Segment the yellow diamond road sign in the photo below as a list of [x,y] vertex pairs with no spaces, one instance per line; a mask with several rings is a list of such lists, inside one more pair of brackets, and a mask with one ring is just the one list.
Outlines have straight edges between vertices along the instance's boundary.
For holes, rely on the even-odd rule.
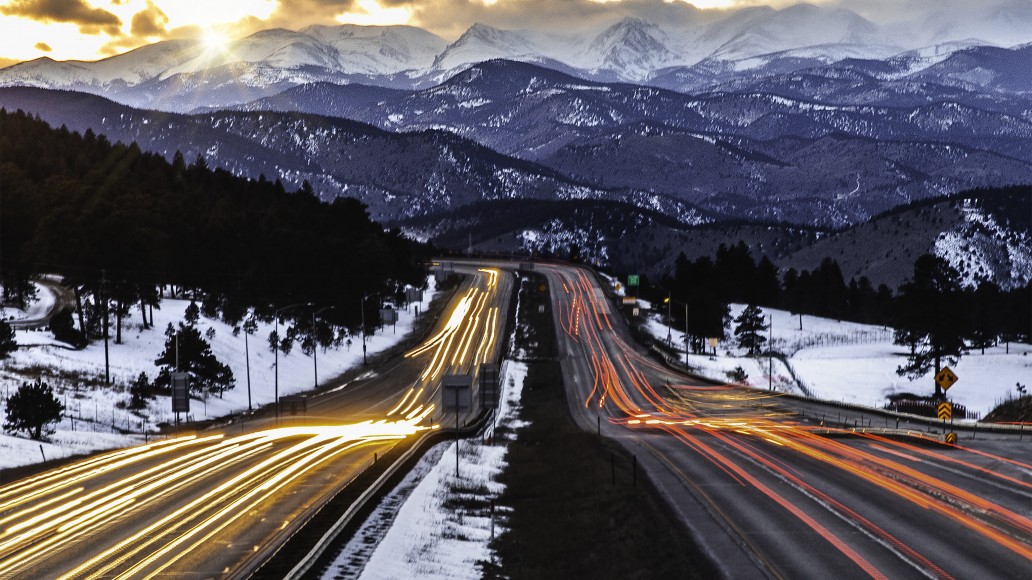
[[958,379],[957,375],[948,367],[945,367],[935,375],[935,382],[944,390],[948,390]]
[[944,402],[939,403],[937,410],[937,415],[940,420],[946,421],[951,419],[952,413],[952,404],[946,401],[942,401]]

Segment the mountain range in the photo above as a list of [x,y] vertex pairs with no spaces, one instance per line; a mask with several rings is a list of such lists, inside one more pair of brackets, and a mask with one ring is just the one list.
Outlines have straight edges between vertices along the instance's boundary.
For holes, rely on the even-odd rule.
[[1032,12],[1025,1],[970,15],[972,28],[939,18],[908,34],[845,10],[802,5],[780,10],[754,8],[720,12],[685,9],[681,19],[658,24],[634,17],[558,33],[541,30],[503,30],[477,24],[451,43],[420,28],[341,26],[262,31],[216,52],[187,40],[162,42],[95,63],[31,61],[0,70],[0,107],[26,110],[68,130],[93,132],[171,157],[176,153],[255,179],[279,180],[295,189],[307,180],[323,199],[349,195],[364,201],[374,218],[443,244],[473,237],[494,214],[520,212],[523,249],[538,250],[574,239],[585,250],[645,229],[655,245],[628,253],[605,246],[607,255],[645,259],[682,238],[657,236],[648,223],[668,229],[742,221],[821,230],[855,227],[893,208],[974,188],[1032,184],[1032,43],[995,46],[962,35],[963,31],[996,29],[996,38],[1032,40]]
[[914,23],[876,24],[847,9],[801,4],[778,10],[760,6],[727,11],[699,10],[687,5],[676,10],[677,18],[659,24],[632,17],[557,31],[531,29],[505,30],[476,23],[452,43],[426,30],[410,26],[313,26],[296,31],[281,29],[264,30],[217,49],[195,40],[164,41],[96,62],[57,62],[45,57],[0,70],[0,86],[33,86],[95,93],[134,107],[180,112],[240,104],[313,82],[354,83],[411,90],[437,85],[472,65],[495,58],[532,63],[590,80],[637,83],[695,93],[752,73],[758,69],[790,71],[849,58],[892,60],[898,65],[926,68],[963,48],[994,44],[1006,47],[1032,40],[1032,4],[1016,0],[951,19],[942,13]]
[[[54,125],[81,131],[88,129],[170,156],[178,149],[190,158],[204,154],[209,164],[254,177],[264,174],[295,186],[308,179],[323,196],[354,195],[369,204],[375,216],[388,222],[460,209],[464,204],[487,199],[625,199],[644,209],[664,208],[687,223],[715,219],[747,219],[826,227],[851,225],[901,204],[971,188],[1032,183],[1032,84],[1016,62],[1032,61],[1032,46],[1013,49],[975,48],[962,50],[929,68],[901,75],[906,63],[850,59],[786,74],[775,73],[694,95],[648,86],[590,81],[538,65],[497,59],[477,64],[428,89],[405,90],[354,84],[311,83],[228,109],[202,109],[190,115],[141,110],[82,93],[23,87],[0,88],[0,105],[38,113]],[[979,86],[960,80],[975,72],[997,81]]]

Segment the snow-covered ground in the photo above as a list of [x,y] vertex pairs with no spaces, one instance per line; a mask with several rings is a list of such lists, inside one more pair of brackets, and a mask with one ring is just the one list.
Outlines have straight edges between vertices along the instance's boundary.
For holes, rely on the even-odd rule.
[[[732,341],[718,344],[715,355],[688,355],[688,366],[698,374],[719,381],[729,381],[727,373],[740,366],[747,374],[747,384],[759,388],[767,388],[770,382],[777,390],[809,395],[818,398],[882,408],[888,395],[900,392],[910,392],[921,395],[933,393],[934,385],[932,373],[913,381],[896,374],[896,368],[905,362],[905,348],[894,344],[892,328],[839,321],[811,316],[800,316],[782,310],[762,308],[768,323],[773,314],[773,350],[785,354],[790,368],[777,359],[773,360],[773,380],[769,381],[769,359],[745,357]],[[959,363],[952,368],[960,379],[948,392],[950,399],[982,417],[1000,403],[1017,395],[1016,383],[1032,387],[1032,344],[1010,344],[1009,350],[1003,345],[986,350],[984,355],[977,349],[963,355]],[[656,338],[665,342],[669,334],[674,345],[683,349],[684,333],[664,326],[660,312],[645,313],[645,328]],[[737,317],[745,306],[732,304],[732,318]]]
[[459,442],[459,477],[455,475],[455,443],[441,443],[424,456],[417,466],[395,490],[385,498],[322,577],[328,579],[385,579],[408,578],[452,580],[481,578],[478,562],[487,562],[494,558],[489,546],[492,530],[501,534],[503,519],[496,517],[493,527],[489,505],[504,489],[496,480],[504,468],[507,446],[522,423],[518,418],[519,403],[527,368],[525,364],[505,360],[502,370],[503,391],[494,425],[506,428],[486,443],[478,439]]
[[[80,351],[61,346],[48,331],[20,330],[15,334],[20,348],[0,363],[0,419],[6,414],[6,399],[26,380],[23,376],[39,374],[50,384],[66,406],[65,417],[40,453],[40,443],[0,433],[0,468],[39,462],[44,454],[49,459],[135,444],[144,440],[144,432],[153,433],[159,423],[174,422],[170,397],[157,397],[141,412],[131,412],[118,405],[128,401],[127,385],[144,372],[153,380],[159,369],[153,364],[164,348],[166,326],[182,321],[189,301],[166,298],[154,312],[155,328],[143,331],[136,311],[123,324],[123,344],[109,343],[111,387],[103,386],[105,362],[103,341],[97,341]],[[196,326],[203,334],[210,328],[216,332],[209,342],[216,357],[232,369],[237,384],[220,398],[192,399],[190,413],[181,419],[188,421],[219,417],[248,408],[248,358],[245,354],[245,332],[233,335],[231,325],[201,317]],[[353,338],[351,346],[319,350],[314,366],[312,357],[303,353],[296,343],[289,355],[279,354],[279,396],[312,389],[315,379],[315,366],[322,383],[362,363],[361,336]],[[251,405],[256,408],[275,401],[275,377],[274,356],[266,340],[275,325],[262,323],[255,334],[247,337],[250,365]],[[375,355],[398,343],[413,327],[416,311],[424,313],[436,293],[433,278],[422,302],[400,311],[397,326],[385,326],[367,338],[368,355]],[[8,311],[17,318],[29,317],[41,308],[35,304],[28,313]],[[134,431],[139,435],[121,435],[120,430]]]
[[36,299],[24,310],[8,305],[4,306],[0,306],[0,319],[10,322],[22,320],[34,320],[44,317],[53,307],[57,298],[52,290],[48,287],[44,285],[36,283]]

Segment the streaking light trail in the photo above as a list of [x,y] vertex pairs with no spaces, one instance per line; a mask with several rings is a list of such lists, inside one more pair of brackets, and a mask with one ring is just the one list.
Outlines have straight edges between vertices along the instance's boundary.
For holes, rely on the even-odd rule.
[[[68,577],[101,577],[143,551],[152,554],[122,575],[134,576],[162,555],[162,570],[175,563],[169,555],[171,548],[231,523],[280,488],[304,474],[308,466],[325,461],[356,446],[405,438],[428,428],[420,426],[429,412],[399,421],[369,421],[350,425],[276,428],[229,438],[221,436],[180,438],[111,453],[0,488],[0,498],[18,497],[7,501],[0,512],[0,576],[15,576],[69,540],[126,518],[134,512],[188,490],[192,486],[222,473],[240,473],[151,525],[121,541],[71,572]],[[141,467],[130,476],[109,480],[108,476],[135,463]]]
[[223,537],[228,528],[239,529],[243,521],[278,501],[275,496],[304,483],[304,478],[335,460],[374,446],[391,447],[398,441],[438,427],[433,422],[441,377],[447,373],[475,373],[483,362],[494,359],[502,323],[498,307],[492,305],[497,296],[500,270],[487,268],[476,271],[472,285],[457,302],[438,332],[406,355],[410,359],[424,359],[418,381],[399,397],[382,419],[349,424],[281,427],[233,436],[222,434],[181,437],[105,454],[0,487],[0,577],[32,575],[35,567],[89,537],[107,538],[89,549],[82,561],[64,573],[63,578],[147,578],[175,573],[183,558]]
[[[1027,516],[915,468],[927,459],[977,473],[979,481],[1031,498],[1032,484],[964,459],[959,453],[970,453],[1032,473],[1032,466],[982,452],[957,448],[950,454],[873,434],[798,422],[798,418],[777,405],[777,395],[731,385],[702,387],[650,382],[648,375],[668,377],[676,383],[675,373],[644,356],[614,332],[609,313],[610,304],[583,269],[546,267],[552,286],[558,326],[568,344],[578,347],[593,376],[581,405],[587,409],[594,408],[611,423],[637,429],[665,431],[728,477],[735,485],[752,488],[833,547],[865,575],[876,578],[886,576],[868,558],[853,549],[850,543],[756,477],[757,472],[771,475],[868,537],[872,538],[922,574],[940,578],[949,577],[943,567],[942,554],[920,554],[904,540],[866,518],[852,508],[801,478],[778,458],[789,452],[857,479],[876,489],[938,514],[950,522],[1016,554],[1032,564],[1032,523]],[[830,438],[826,435],[850,435],[850,439]]]

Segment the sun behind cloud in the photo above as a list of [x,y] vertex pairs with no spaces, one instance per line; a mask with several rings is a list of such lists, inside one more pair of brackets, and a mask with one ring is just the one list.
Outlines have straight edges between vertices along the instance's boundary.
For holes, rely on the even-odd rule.
[[229,40],[228,36],[221,31],[215,28],[208,28],[202,33],[201,40],[208,51],[224,51],[227,47]]
[[413,13],[412,9],[406,6],[384,7],[376,0],[358,0],[354,3],[358,9],[346,12],[337,16],[337,22],[348,24],[369,25],[385,25],[404,24],[410,21]]

